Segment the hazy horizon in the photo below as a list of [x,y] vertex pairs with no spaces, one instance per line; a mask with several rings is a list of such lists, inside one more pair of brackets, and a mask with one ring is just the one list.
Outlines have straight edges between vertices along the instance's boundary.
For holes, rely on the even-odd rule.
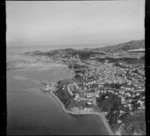
[[6,1],[6,9],[7,35],[7,47],[13,47],[17,46],[19,47],[30,46],[37,47],[48,46],[51,48],[55,47],[66,48],[82,48],[99,47],[112,45],[130,41],[135,40],[144,40],[144,12],[145,0],[136,0],[128,1],[122,0],[124,1],[12,1]]

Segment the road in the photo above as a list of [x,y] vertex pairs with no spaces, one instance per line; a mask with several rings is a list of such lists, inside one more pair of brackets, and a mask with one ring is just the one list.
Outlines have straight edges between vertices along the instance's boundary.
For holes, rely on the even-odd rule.
[[78,113],[66,110],[65,106],[64,105],[59,99],[53,92],[54,91],[50,91],[50,95],[54,97],[53,98],[57,100],[57,101],[61,106],[64,112],[65,112],[72,115],[86,114],[91,114],[98,115],[103,121],[103,123],[107,129],[110,135],[114,135],[111,129],[109,124],[108,123],[104,114],[99,112],[82,112]]

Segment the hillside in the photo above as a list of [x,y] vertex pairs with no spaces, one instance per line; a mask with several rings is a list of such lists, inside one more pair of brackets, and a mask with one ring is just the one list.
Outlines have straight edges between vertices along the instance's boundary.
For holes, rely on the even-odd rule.
[[103,48],[97,48],[93,50],[97,51],[99,51],[97,50],[101,51],[114,53],[115,52],[119,52],[131,50],[135,49],[144,48],[145,48],[145,40],[138,40],[136,41],[132,41],[128,42],[115,45],[111,46],[101,47]]
[[141,40],[137,41],[131,41],[126,43],[122,43],[117,45],[109,46],[100,48],[86,49],[74,49],[70,48],[62,49],[57,49],[50,51],[44,52],[38,51],[30,52],[26,52],[25,55],[32,55],[52,57],[53,59],[58,60],[61,58],[69,59],[73,57],[74,58],[84,60],[90,59],[91,57],[95,57],[97,56],[98,58],[101,57],[108,55],[112,56],[112,53],[115,53],[115,56],[123,56],[125,57],[130,56],[128,52],[126,51],[131,50],[145,48],[145,40]]
[[35,56],[33,55],[42,56],[46,56],[56,58],[66,58],[75,57],[79,58],[83,60],[89,59],[92,55],[97,55],[95,54],[101,55],[105,55],[105,53],[103,52],[87,51],[81,50],[77,50],[70,48],[66,48],[68,49],[58,49],[46,52],[35,51],[33,52],[26,52],[25,55],[29,55],[33,56],[31,55]]

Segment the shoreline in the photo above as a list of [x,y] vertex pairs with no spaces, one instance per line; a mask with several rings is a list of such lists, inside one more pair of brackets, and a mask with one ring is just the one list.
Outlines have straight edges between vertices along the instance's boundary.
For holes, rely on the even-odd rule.
[[109,124],[108,123],[104,114],[99,112],[87,112],[77,113],[67,110],[66,109],[64,105],[54,93],[52,93],[56,90],[52,90],[51,92],[50,90],[50,95],[60,104],[63,111],[71,115],[80,115],[91,114],[92,115],[93,114],[99,116],[102,120],[104,124],[110,135],[114,135],[114,134],[111,129]]

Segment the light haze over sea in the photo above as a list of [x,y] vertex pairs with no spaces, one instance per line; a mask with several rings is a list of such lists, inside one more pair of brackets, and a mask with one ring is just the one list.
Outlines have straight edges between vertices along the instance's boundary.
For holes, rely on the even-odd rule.
[[7,46],[27,46],[27,48],[30,46],[48,46],[51,48],[56,48],[54,47],[62,48],[66,47],[75,48],[81,47],[85,48],[93,46],[94,47],[98,47],[126,42],[133,40],[137,40],[144,39],[144,12],[145,0],[135,0],[129,1],[123,0],[121,1],[59,1],[8,1],[6,2],[7,38]]

